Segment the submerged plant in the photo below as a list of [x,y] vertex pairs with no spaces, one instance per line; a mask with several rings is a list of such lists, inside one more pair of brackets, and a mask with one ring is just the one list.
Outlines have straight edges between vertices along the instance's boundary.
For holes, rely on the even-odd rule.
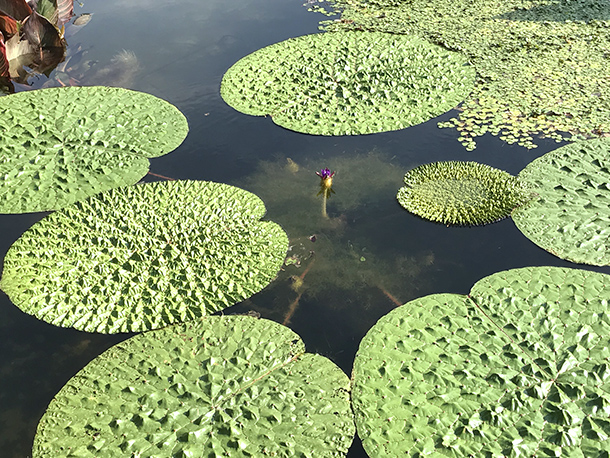
[[322,195],[322,215],[324,218],[328,218],[327,209],[327,199],[330,198],[331,194],[335,192],[332,188],[333,177],[334,177],[336,173],[335,171],[331,172],[329,168],[325,168],[318,172],[316,170],[316,174],[321,178],[320,185],[320,190],[317,196]]
[[484,164],[473,162],[448,161],[425,164],[408,171],[404,178],[405,186],[398,191],[397,198],[400,204],[409,211],[423,218],[448,225],[482,225],[494,222],[509,216],[512,210],[521,205],[528,200],[526,189],[519,179],[508,173]]
[[457,106],[470,92],[474,83],[474,71],[463,57],[419,38],[381,33],[351,32],[339,32],[308,35],[290,39],[259,50],[241,59],[226,72],[222,80],[221,95],[228,104],[242,113],[259,116],[270,116],[277,125],[300,132],[318,135],[356,135],[398,130],[424,122]]

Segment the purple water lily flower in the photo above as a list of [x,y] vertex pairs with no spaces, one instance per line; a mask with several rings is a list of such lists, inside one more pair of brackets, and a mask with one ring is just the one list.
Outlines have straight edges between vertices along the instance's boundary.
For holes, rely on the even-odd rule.
[[325,180],[329,178],[333,178],[336,172],[335,171],[331,172],[330,169],[326,168],[324,168],[319,172],[316,171],[316,174],[323,180]]

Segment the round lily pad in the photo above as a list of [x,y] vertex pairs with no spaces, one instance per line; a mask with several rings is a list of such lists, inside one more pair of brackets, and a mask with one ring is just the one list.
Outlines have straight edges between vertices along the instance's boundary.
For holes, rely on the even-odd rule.
[[354,135],[397,130],[424,122],[453,108],[467,96],[474,84],[474,69],[468,65],[465,57],[412,36],[362,32],[338,32],[308,35],[290,39],[261,49],[241,59],[227,71],[222,80],[221,95],[226,102],[240,112],[258,116],[270,115],[275,123],[283,127],[300,132],[319,135]]
[[97,193],[121,186],[135,184],[148,172],[149,162],[147,158],[161,156],[177,148],[184,140],[188,131],[187,120],[177,108],[165,101],[148,94],[119,88],[99,87],[63,87],[24,92],[0,98],[0,132],[0,177],[0,213],[22,213],[59,209]]
[[610,265],[610,166],[610,142],[606,138],[571,144],[554,150],[531,162],[520,172],[519,177],[530,184],[538,196],[527,205],[516,210],[512,216],[516,225],[526,237],[542,248],[561,258],[574,262],[596,265]]
[[93,332],[112,333],[148,330],[199,317],[237,303],[264,288],[276,275],[284,260],[288,245],[286,233],[276,223],[260,221],[266,210],[263,202],[254,194],[229,185],[199,181],[174,181],[151,183],[116,189],[95,196],[49,215],[26,231],[11,247],[6,256],[0,286],[14,303],[25,312],[54,325]]
[[513,209],[525,202],[527,194],[525,188],[517,178],[504,171],[476,162],[449,161],[425,164],[408,171],[404,178],[405,186],[398,191],[397,198],[400,204],[409,211],[423,218],[449,225],[481,225],[494,222],[509,216]]
[[607,456],[610,451],[608,418],[610,405],[608,351],[610,331],[608,304],[610,297],[610,276],[598,273],[552,267],[530,267],[497,273],[476,283],[470,295],[436,294],[411,301],[383,317],[363,338],[355,360],[353,374],[353,403],[358,433],[369,456],[534,456],[543,457],[572,456],[576,457]]
[[152,457],[208,457],[212,456],[255,457],[271,456],[334,457],[345,456],[355,433],[349,398],[349,378],[331,361],[319,355],[306,353],[300,337],[288,328],[267,320],[234,316],[215,316],[138,335],[111,348],[95,359],[71,379],[54,398],[39,423],[32,454],[35,458],[68,456],[91,457],[147,456]]

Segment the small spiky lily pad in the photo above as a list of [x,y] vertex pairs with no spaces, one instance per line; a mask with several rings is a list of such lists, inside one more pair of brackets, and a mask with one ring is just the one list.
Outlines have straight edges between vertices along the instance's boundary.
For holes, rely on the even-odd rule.
[[0,287],[19,308],[50,324],[93,332],[112,333],[148,330],[199,317],[237,303],[264,288],[276,275],[284,260],[288,244],[286,233],[276,223],[260,221],[266,210],[263,202],[254,194],[229,185],[199,181],[173,181],[150,183],[117,189],[102,193],[47,216],[24,233],[11,247],[6,255]]
[[177,148],[184,140],[188,131],[187,120],[177,108],[167,102],[149,94],[119,88],[99,87],[65,87],[23,92],[0,98],[0,213],[22,213],[60,209],[97,193],[121,186],[134,184],[148,172],[149,158],[161,156]]
[[238,111],[257,116],[270,115],[276,124],[295,131],[319,135],[354,135],[397,130],[424,122],[453,108],[468,95],[474,84],[474,70],[461,55],[412,36],[361,32],[339,32],[308,35],[290,39],[259,50],[241,59],[227,71],[222,80],[221,95],[226,102]]
[[71,379],[54,398],[40,421],[34,443],[32,457],[53,458],[71,456],[104,458],[129,456],[168,457],[210,457],[214,456],[251,457],[344,457],[355,433],[349,398],[350,385],[348,377],[331,361],[319,355],[306,353],[301,338],[289,329],[271,321],[248,317],[210,317],[138,335],[113,347],[95,359]]
[[516,210],[512,216],[516,225],[526,237],[542,248],[561,258],[574,262],[596,265],[610,265],[610,142],[607,138],[571,144],[554,150],[531,162],[520,172],[519,177],[530,184],[538,196],[527,205]]
[[608,359],[610,324],[607,305],[610,300],[610,276],[594,272],[552,267],[527,267],[498,273],[476,282],[469,296],[453,294],[436,294],[411,301],[386,315],[363,338],[354,362],[353,379],[353,403],[358,433],[370,457],[423,456],[474,456],[581,457],[606,456],[610,453],[609,429],[610,383]]
[[491,223],[509,216],[512,210],[527,201],[526,189],[517,178],[504,171],[476,162],[447,161],[425,164],[408,171],[404,178],[405,186],[400,189],[397,195],[398,202],[407,210],[423,218],[449,225],[481,225]]

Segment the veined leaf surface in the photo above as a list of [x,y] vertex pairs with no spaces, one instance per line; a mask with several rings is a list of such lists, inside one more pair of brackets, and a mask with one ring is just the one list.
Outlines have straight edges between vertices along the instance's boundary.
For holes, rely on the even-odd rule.
[[14,303],[25,312],[51,324],[93,332],[114,333],[148,330],[199,317],[237,303],[262,289],[275,277],[284,260],[288,244],[287,236],[278,224],[258,220],[266,213],[263,202],[252,193],[225,184],[193,181],[174,181],[144,184],[108,191],[51,214],[35,224],[12,245],[6,256],[0,286]]
[[235,316],[215,316],[138,335],[113,347],[95,359],[71,379],[54,398],[40,421],[34,443],[33,458],[75,456],[96,458],[126,456],[176,457],[203,456],[261,457],[270,456],[325,458],[345,456],[355,432],[349,398],[350,380],[333,362],[319,355],[306,353],[300,337],[288,328],[267,320]]
[[161,156],[178,147],[186,136],[188,129],[186,118],[171,104],[151,95],[119,88],[97,87],[66,87],[23,92],[0,98],[0,178],[0,213],[23,213],[58,209],[102,191],[135,183],[147,173],[149,164],[147,158]]
[[497,273],[476,282],[469,296],[453,294],[436,294],[411,301],[382,317],[363,339],[354,363],[353,378],[353,404],[358,432],[370,457],[420,456],[425,455],[465,457],[469,456],[581,457],[604,456],[610,452],[608,421],[610,408],[608,350],[610,343],[610,320],[608,310],[610,295],[610,276],[593,272],[553,267],[530,267]]

